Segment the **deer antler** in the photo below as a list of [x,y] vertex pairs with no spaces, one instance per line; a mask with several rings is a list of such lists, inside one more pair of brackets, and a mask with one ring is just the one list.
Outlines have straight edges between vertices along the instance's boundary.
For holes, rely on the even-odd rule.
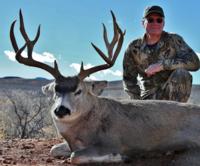
[[[109,43],[107,35],[107,31],[105,26],[103,23],[103,35],[105,44],[108,52],[108,56],[107,56],[96,46],[92,43],[91,43],[93,47],[97,52],[104,60],[107,63],[97,66],[91,68],[86,70],[83,67],[83,61],[81,64],[81,69],[79,74],[78,75],[79,79],[83,80],[85,78],[91,74],[97,72],[101,70],[104,70],[109,68],[113,66],[116,60],[117,56],[118,56],[121,49],[125,33],[125,31],[124,30],[124,34],[118,25],[116,21],[116,19],[114,14],[111,10],[112,20],[113,18],[114,35],[112,40],[111,43]],[[113,50],[116,44],[117,44],[114,54],[113,55]]]
[[[10,32],[10,36],[11,42],[16,54],[16,59],[18,62],[23,64],[29,66],[37,67],[45,70],[51,74],[55,79],[58,79],[63,77],[60,73],[58,69],[57,63],[58,62],[54,61],[54,67],[52,67],[48,65],[35,60],[32,58],[32,54],[34,46],[39,38],[40,34],[40,25],[39,25],[35,39],[31,41],[28,36],[25,30],[24,24],[23,17],[21,10],[20,10],[19,14],[20,18],[20,30],[23,37],[25,41],[24,47],[23,45],[19,50],[15,37],[14,32],[14,28],[16,21],[15,19],[11,25]],[[23,52],[26,47],[27,47],[27,50],[28,58],[26,58],[22,57],[21,53]]]

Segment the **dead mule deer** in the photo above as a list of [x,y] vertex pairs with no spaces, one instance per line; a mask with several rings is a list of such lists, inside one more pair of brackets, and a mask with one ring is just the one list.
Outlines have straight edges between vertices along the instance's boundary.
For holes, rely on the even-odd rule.
[[[51,152],[54,156],[61,155],[65,156],[69,155],[69,162],[75,164],[98,162],[120,162],[140,156],[151,154],[157,154],[184,149],[200,148],[200,107],[193,105],[167,101],[139,101],[135,100],[129,101],[118,101],[93,95],[83,81],[86,77],[95,72],[109,68],[114,64],[122,46],[124,35],[117,23],[114,14],[112,13],[114,28],[114,36],[111,43],[108,42],[106,28],[104,26],[104,39],[108,52],[108,57],[98,48],[93,43],[92,45],[101,57],[105,60],[106,64],[101,65],[85,70],[82,65],[79,75],[69,77],[65,77],[59,72],[57,63],[52,67],[34,60],[32,57],[33,48],[39,37],[40,33],[40,27],[39,27],[35,38],[32,42],[25,31],[23,18],[20,11],[20,30],[25,42],[24,46],[19,49],[14,34],[14,30],[15,20],[11,26],[10,35],[12,45],[16,53],[16,58],[19,63],[40,68],[47,71],[55,78],[54,82],[44,88],[44,90],[52,90],[55,96],[55,102],[52,108],[51,113],[58,130],[68,144],[68,146],[64,143],[53,147]],[[21,53],[27,46],[28,58],[21,57]]]

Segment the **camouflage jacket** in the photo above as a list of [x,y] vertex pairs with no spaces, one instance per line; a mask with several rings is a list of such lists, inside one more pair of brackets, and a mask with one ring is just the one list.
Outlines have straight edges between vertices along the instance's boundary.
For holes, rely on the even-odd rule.
[[[195,53],[185,42],[182,37],[176,34],[166,33],[168,32],[163,31],[160,41],[154,45],[148,46],[145,41],[145,37],[137,39],[131,42],[128,47],[125,53],[123,63],[123,78],[125,89],[132,98],[137,99],[141,99],[142,94],[147,94],[151,89],[155,89],[157,87],[161,87],[167,80],[172,71],[178,68],[184,68],[190,71],[195,71],[199,69],[200,63],[198,57]],[[145,70],[150,64],[161,63],[163,66],[164,70],[155,74],[155,75],[149,77],[145,74]]]

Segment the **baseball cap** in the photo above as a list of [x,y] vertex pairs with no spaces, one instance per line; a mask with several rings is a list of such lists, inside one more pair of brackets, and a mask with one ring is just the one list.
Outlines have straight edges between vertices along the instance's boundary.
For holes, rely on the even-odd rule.
[[146,18],[149,14],[156,13],[160,15],[161,17],[165,17],[164,14],[164,13],[163,9],[159,6],[149,6],[145,9],[144,14],[144,16],[142,17]]

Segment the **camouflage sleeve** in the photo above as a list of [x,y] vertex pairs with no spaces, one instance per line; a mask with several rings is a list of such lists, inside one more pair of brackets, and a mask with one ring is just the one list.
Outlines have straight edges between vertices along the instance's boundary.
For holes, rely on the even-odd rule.
[[140,88],[138,84],[137,75],[138,77],[138,72],[136,66],[136,64],[134,64],[134,60],[133,56],[132,56],[129,48],[128,48],[125,53],[123,61],[123,81],[125,90],[132,99],[140,99]]
[[199,69],[200,67],[200,63],[199,59],[197,55],[185,42],[182,37],[178,35],[174,35],[172,39],[172,43],[170,44],[173,44],[172,47],[175,47],[176,55],[176,57],[172,59],[166,59],[162,62],[164,69],[169,70],[173,70],[178,68],[182,68],[186,69],[190,71],[195,71]]

